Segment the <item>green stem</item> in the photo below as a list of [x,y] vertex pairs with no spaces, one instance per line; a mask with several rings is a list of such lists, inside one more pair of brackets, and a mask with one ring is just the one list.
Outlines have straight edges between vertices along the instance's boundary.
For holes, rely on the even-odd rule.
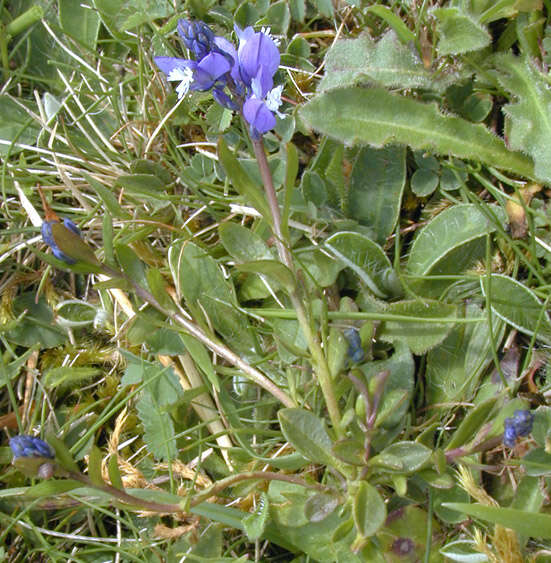
[[42,7],[35,5],[9,23],[5,28],[5,32],[8,37],[12,37],[24,31],[41,19],[44,14]]
[[[297,319],[307,341],[312,358],[316,375],[326,402],[332,424],[338,437],[343,437],[344,433],[341,424],[341,419],[337,401],[333,389],[330,372],[325,355],[318,339],[312,328],[306,311],[296,289],[289,294],[292,305],[296,312]],[[260,171],[263,182],[268,203],[272,217],[272,226],[277,250],[281,261],[286,266],[296,275],[296,271],[291,254],[282,236],[281,223],[281,214],[262,138],[252,140],[255,155]]]
[[209,336],[196,324],[191,320],[187,319],[179,313],[170,311],[163,307],[151,293],[140,286],[122,272],[117,271],[107,266],[102,265],[103,270],[110,275],[118,277],[124,277],[132,286],[139,297],[179,325],[187,332],[204,344],[212,351],[232,364],[242,370],[247,377],[269,392],[283,404],[287,407],[296,407],[296,402],[258,370],[249,364],[222,343]]

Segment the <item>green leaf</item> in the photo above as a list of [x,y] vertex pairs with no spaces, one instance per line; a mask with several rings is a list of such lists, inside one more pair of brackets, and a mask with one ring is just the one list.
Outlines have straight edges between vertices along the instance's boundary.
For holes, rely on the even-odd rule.
[[334,467],[338,466],[337,461],[332,454],[332,442],[321,420],[311,412],[298,408],[285,408],[278,411],[278,416],[283,433],[285,437],[295,448],[299,453],[314,463],[318,463]]
[[380,494],[374,486],[365,481],[361,481],[353,499],[353,515],[356,528],[359,534],[364,537],[371,537],[382,527],[386,519],[386,506]]
[[527,58],[522,58],[509,54],[502,54],[495,57],[495,67],[498,72],[498,78],[502,87],[509,92],[516,102],[503,106],[503,111],[508,119],[506,126],[508,143],[511,149],[520,151],[531,156],[534,160],[535,176],[545,182],[551,182],[551,164],[547,148],[551,143],[551,94],[546,76]]
[[78,41],[92,51],[95,50],[100,23],[100,19],[98,13],[93,9],[73,0],[60,0],[59,4],[59,18],[61,26],[64,32]]
[[410,183],[413,193],[419,197],[426,197],[432,194],[438,186],[439,182],[439,178],[438,174],[431,170],[420,168],[414,172],[411,178]]
[[[341,39],[334,44],[328,53],[326,59],[326,71],[317,91],[323,91],[366,83],[375,84],[391,88],[419,88],[442,91],[450,84],[452,77],[446,72],[435,76],[432,71],[426,69],[420,57],[412,50],[400,41],[394,31],[390,30],[381,37],[376,43],[365,33],[354,39]],[[385,8],[378,6],[373,8]]]
[[0,156],[5,156],[9,153],[13,155],[23,150],[12,145],[12,143],[18,143],[31,145],[35,143],[40,130],[37,123],[35,122],[20,104],[6,94],[0,94]]
[[310,522],[320,522],[329,516],[337,507],[339,503],[339,498],[335,495],[324,493],[318,493],[310,497],[309,497],[304,506],[305,514],[307,518]]
[[293,291],[296,282],[293,273],[283,264],[276,260],[258,260],[256,261],[248,262],[243,264],[237,265],[237,270],[243,272],[254,273],[265,276],[269,279],[276,282],[280,286],[289,292]]
[[269,519],[269,501],[267,495],[263,492],[260,496],[256,509],[242,520],[242,524],[249,540],[254,541],[260,538],[263,534]]
[[218,143],[218,157],[235,190],[242,195],[246,204],[254,206],[266,220],[270,221],[271,214],[263,192],[260,187],[251,178],[245,171],[234,155],[230,151],[222,137],[220,137]]
[[83,172],[83,176],[100,198],[108,211],[116,218],[128,218],[130,217],[129,213],[124,210],[111,190],[89,175]]
[[531,290],[517,280],[501,274],[494,274],[489,278],[481,278],[481,286],[484,294],[490,294],[490,302],[492,310],[497,316],[521,332],[530,335],[536,334],[536,338],[546,343],[551,343],[551,321],[545,306]]
[[226,280],[217,262],[196,244],[189,242],[176,241],[169,249],[169,262],[175,285],[191,307],[199,305],[209,318],[213,328],[217,331],[226,339],[228,343],[244,353],[250,353],[254,348],[254,340],[249,331],[247,317],[239,311],[234,289],[230,281]]
[[59,366],[59,367],[50,369],[45,374],[43,380],[44,386],[49,389],[62,388],[72,388],[80,386],[101,372],[98,368],[86,367]]
[[411,41],[415,41],[415,35],[406,25],[401,18],[394,13],[391,9],[386,6],[380,5],[374,5],[366,8],[365,12],[370,12],[375,14],[384,20],[395,32],[403,44],[406,44]]
[[67,447],[64,442],[52,434],[48,434],[46,438],[47,443],[54,449],[56,461],[65,469],[69,471],[76,472],[80,471],[78,466],[74,460],[72,455],[70,451]]
[[184,333],[179,334],[184,342],[184,343],[187,350],[196,364],[206,376],[208,380],[218,393],[220,390],[220,383],[217,375],[214,369],[211,358],[204,345],[192,336]]
[[42,348],[52,348],[62,345],[67,339],[67,332],[55,324],[53,313],[43,297],[35,304],[35,293],[23,293],[14,300],[13,305],[13,313],[17,318],[25,311],[25,315],[17,322],[16,326],[7,332],[6,337],[9,341],[25,347],[30,347],[38,345]]
[[118,460],[117,455],[111,454],[109,458],[108,463],[108,472],[110,481],[112,486],[120,490],[124,490],[124,488],[118,464]]
[[348,144],[362,144],[380,147],[393,143],[405,144],[417,149],[474,160],[528,177],[534,177],[534,168],[531,159],[520,153],[509,151],[501,139],[497,137],[483,125],[470,123],[458,117],[442,115],[435,104],[426,104],[413,99],[393,94],[378,88],[344,88],[323,93],[306,104],[300,111],[300,115],[307,125],[318,131]]
[[[432,270],[450,254],[470,241],[491,233],[497,228],[485,214],[474,204],[459,204],[448,208],[440,213],[418,232],[412,245],[407,265],[409,272],[415,275],[426,275]],[[505,220],[504,213],[501,209],[495,206],[490,206],[490,210],[501,220]],[[460,273],[461,269],[457,268],[453,273]]]
[[356,157],[350,178],[349,197],[349,213],[361,223],[372,229],[376,242],[384,244],[387,238],[393,231],[398,220],[403,194],[406,182],[406,151],[404,147],[390,146],[382,149],[376,149],[368,147],[362,148]]
[[494,396],[489,398],[470,409],[457,428],[454,432],[451,439],[447,445],[445,450],[451,450],[460,447],[473,440],[478,432],[494,410],[497,402],[498,398]]
[[529,512],[515,509],[480,505],[481,504],[458,503],[443,503],[444,507],[496,524],[500,524],[516,531],[520,534],[529,537],[545,539],[551,539],[551,515],[547,514]]
[[92,446],[92,447],[89,453],[88,464],[88,475],[91,481],[94,485],[101,486],[105,484],[102,475],[101,467],[102,459],[102,454],[100,449],[96,446]]
[[[442,342],[453,328],[453,323],[444,323],[424,322],[420,320],[416,322],[385,321],[379,335],[383,341],[392,342],[401,341],[406,343],[414,354],[421,355]],[[448,319],[456,316],[457,308],[453,305],[436,301],[403,301],[390,304],[385,313],[416,317],[439,318]]]
[[238,224],[230,222],[227,222],[220,225],[218,230],[221,243],[232,258],[241,263],[259,260],[272,259],[273,256],[264,240],[256,233],[250,229]]
[[171,417],[155,396],[151,392],[145,391],[137,402],[136,406],[139,417],[144,429],[143,437],[148,449],[153,455],[157,459],[169,461],[175,458],[177,454],[174,425]]
[[437,32],[439,37],[437,47],[438,52],[440,56],[461,54],[481,49],[489,45],[491,41],[491,37],[485,27],[477,21],[475,17],[455,7],[433,9],[431,13],[437,20]]
[[56,306],[57,321],[61,324],[72,327],[85,326],[92,324],[98,312],[97,307],[84,301],[74,300],[68,300],[60,303]]
[[407,474],[413,473],[424,467],[430,460],[433,453],[431,449],[419,443],[411,441],[397,442],[384,449],[381,453],[371,458],[369,462],[370,466],[390,468],[397,472]]
[[394,295],[400,292],[400,286],[399,281],[389,260],[380,246],[362,234],[354,232],[340,232],[327,238],[325,242],[325,248],[343,264],[352,270],[375,296],[382,298],[388,295]]
[[27,489],[26,493],[29,497],[33,498],[54,497],[68,492],[84,485],[80,482],[72,479],[50,479],[41,482]]

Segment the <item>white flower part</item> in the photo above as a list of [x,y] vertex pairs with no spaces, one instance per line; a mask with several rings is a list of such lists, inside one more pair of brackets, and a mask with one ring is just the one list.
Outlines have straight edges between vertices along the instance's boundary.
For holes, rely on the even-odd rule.
[[176,87],[176,91],[178,95],[178,99],[180,99],[188,92],[191,85],[193,81],[193,72],[191,68],[187,67],[183,68],[179,67],[175,67],[170,73],[167,78],[170,81],[180,81],[180,84]]
[[280,39],[271,34],[271,28],[269,27],[262,27],[261,29],[261,33],[262,33],[270,38],[274,42],[277,47],[279,47],[280,43]]
[[281,96],[283,89],[283,85],[279,85],[271,90],[267,93],[265,103],[269,110],[277,114],[279,118],[283,118],[286,116],[277,110],[282,104]]
[[255,98],[261,99],[262,95],[262,90],[261,85],[259,80],[256,77],[251,79],[251,89]]

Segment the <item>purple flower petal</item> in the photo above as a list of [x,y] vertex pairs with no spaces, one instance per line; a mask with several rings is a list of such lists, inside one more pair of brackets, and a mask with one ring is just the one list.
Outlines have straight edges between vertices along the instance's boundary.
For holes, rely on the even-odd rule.
[[212,93],[215,100],[222,106],[233,111],[238,110],[238,107],[224,91],[220,88],[214,88]]
[[249,86],[251,85],[251,80],[258,75],[259,71],[263,66],[263,74],[273,76],[279,67],[280,59],[279,51],[273,40],[267,35],[261,32],[253,34],[250,38],[240,41],[238,52],[239,66],[242,80]]
[[274,128],[276,124],[276,120],[274,115],[268,108],[264,102],[256,98],[252,97],[246,100],[243,106],[243,116],[250,126],[250,131],[253,138],[258,139],[263,134]]

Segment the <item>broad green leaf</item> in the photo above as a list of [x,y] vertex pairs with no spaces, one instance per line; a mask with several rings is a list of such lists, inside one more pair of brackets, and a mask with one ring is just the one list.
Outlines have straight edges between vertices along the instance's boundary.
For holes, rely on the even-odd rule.
[[410,183],[413,193],[419,197],[426,197],[432,194],[438,186],[439,182],[439,177],[437,173],[431,170],[420,168],[414,172],[411,178]]
[[443,548],[440,549],[440,553],[452,562],[463,563],[488,563],[489,560],[487,555],[477,550],[477,546],[475,540],[456,540],[446,544]]
[[88,48],[93,51],[95,50],[100,23],[100,19],[98,13],[93,9],[73,0],[60,0],[59,4],[59,18],[61,26],[64,32],[75,39]]
[[519,331],[529,335],[536,334],[536,338],[546,343],[551,343],[551,321],[544,305],[530,289],[515,279],[499,274],[494,274],[489,278],[481,278],[481,287],[485,295],[489,294],[492,311],[499,317]]
[[401,291],[399,281],[389,260],[380,246],[362,234],[354,232],[340,232],[327,238],[325,242],[325,248],[343,264],[352,270],[375,296],[381,298],[391,295],[395,295]]
[[386,506],[378,490],[372,485],[365,481],[361,481],[358,488],[354,493],[353,500],[353,515],[356,528],[359,534],[364,537],[371,537],[382,527],[386,519]]
[[551,164],[547,148],[551,143],[551,94],[546,76],[527,58],[518,57],[511,54],[500,54],[495,57],[495,66],[501,86],[510,93],[512,98],[516,101],[503,106],[503,111],[508,119],[506,126],[508,143],[511,149],[520,151],[531,156],[534,161],[535,177],[546,182],[551,182]]
[[[496,230],[496,226],[491,221],[475,204],[459,204],[448,208],[440,213],[418,232],[412,245],[407,265],[409,272],[415,275],[426,275],[432,270],[450,254],[470,241],[479,238]],[[500,220],[504,220],[504,214],[502,210],[494,205],[489,208]],[[462,269],[457,268],[454,273],[461,273]]]
[[428,463],[432,455],[432,450],[422,444],[411,441],[402,441],[393,444],[386,448],[379,454],[370,459],[369,464],[374,467],[388,467],[387,458],[393,463],[397,462],[399,464],[393,469],[398,472],[407,474],[416,472]]
[[502,139],[497,137],[483,125],[470,123],[460,118],[442,114],[435,104],[426,104],[410,98],[393,94],[378,88],[344,88],[323,93],[306,104],[300,111],[300,115],[307,125],[346,144],[362,144],[380,147],[393,143],[406,144],[415,149],[431,151],[437,154],[455,156],[502,168],[526,177],[534,178],[534,167],[531,159],[521,153],[508,150]]
[[36,142],[40,129],[38,125],[20,104],[6,94],[0,94],[0,156],[5,156],[9,153],[13,155],[22,150],[11,144],[16,143],[32,145]]
[[309,497],[304,506],[305,514],[307,518],[310,522],[319,522],[323,520],[333,512],[337,507],[339,503],[338,496],[325,493],[318,493],[310,497]]
[[[368,381],[373,379],[379,373],[389,370],[390,374],[386,381],[376,424],[386,429],[393,428],[404,423],[405,416],[409,408],[409,398],[413,394],[414,384],[415,362],[409,347],[403,342],[397,340],[394,344],[394,352],[388,359],[369,362],[362,364],[361,369]],[[397,405],[391,397],[398,395],[407,397]],[[386,406],[388,400],[393,406],[387,414]]]
[[261,493],[256,509],[242,520],[242,524],[249,540],[254,541],[260,538],[264,532],[269,518],[269,501],[266,493]]
[[230,256],[240,263],[245,263],[250,261],[272,259],[273,256],[264,240],[256,233],[250,229],[238,224],[230,222],[227,222],[220,225],[218,230],[221,242],[224,247]]
[[411,49],[400,41],[394,31],[390,30],[386,33],[376,42],[365,33],[354,39],[342,39],[336,42],[327,54],[325,74],[319,86],[318,92],[366,83],[376,84],[391,88],[421,88],[442,91],[450,84],[452,77],[446,72],[435,77],[431,71],[426,69],[420,57]]
[[538,477],[551,475],[551,454],[546,452],[543,448],[536,448],[529,451],[522,459],[522,465],[524,466],[527,476]]
[[335,283],[338,275],[344,266],[340,261],[335,260],[319,249],[314,247],[296,254],[295,259],[299,268],[304,271],[304,277],[309,281],[313,281],[317,287],[327,287]]
[[257,260],[238,265],[236,270],[244,272],[253,273],[265,276],[270,280],[274,281],[280,286],[289,292],[294,290],[295,284],[295,278],[292,272],[283,264],[276,260]]
[[67,339],[67,335],[66,331],[55,324],[54,319],[54,315],[44,299],[42,298],[35,304],[35,293],[24,293],[14,299],[13,306],[13,313],[17,318],[25,311],[25,315],[17,323],[15,327],[10,330],[6,333],[7,340],[22,346],[29,347],[38,345],[42,348],[52,348],[62,345]]
[[444,8],[436,8],[430,12],[437,20],[437,32],[439,37],[437,47],[439,55],[455,55],[481,49],[490,44],[491,40],[491,36],[482,24],[479,23],[476,18],[464,10],[456,7],[448,7]]
[[240,163],[227,146],[222,137],[220,137],[218,143],[218,157],[234,189],[245,198],[244,200],[247,205],[253,205],[268,222],[271,216],[266,199],[259,185],[257,185],[245,171]]
[[249,331],[247,318],[243,313],[239,312],[234,289],[229,280],[226,280],[217,262],[195,243],[178,241],[169,248],[169,262],[175,285],[180,293],[191,307],[199,305],[209,318],[213,328],[223,336],[229,344],[242,351],[250,353],[254,348],[254,341]]
[[423,317],[448,319],[456,316],[457,308],[453,305],[429,300],[405,301],[391,303],[385,313],[421,318],[415,322],[385,321],[379,335],[383,341],[392,342],[401,341],[406,343],[414,354],[421,355],[442,342],[453,328],[453,323],[422,322]]
[[390,146],[382,149],[376,149],[368,147],[362,148],[356,157],[350,178],[349,197],[349,213],[361,223],[373,230],[375,240],[382,245],[394,229],[399,215],[406,178],[406,151],[404,147]]
[[60,303],[56,306],[57,321],[61,324],[71,327],[86,326],[94,322],[98,311],[95,306],[85,301],[75,300],[67,300]]
[[527,537],[546,539],[551,539],[551,515],[547,514],[529,512],[515,509],[464,503],[452,503],[442,503],[447,508],[461,512],[471,516],[510,528]]
[[[470,400],[476,391],[480,378],[493,358],[492,353],[493,341],[498,347],[503,335],[505,325],[497,320],[493,324],[493,337],[491,337],[488,325],[486,321],[478,323],[456,325],[444,341],[437,347],[429,351],[426,357],[426,395],[428,404],[445,403],[461,400]],[[467,308],[466,317],[480,317],[482,312],[478,306],[471,305]]]
[[136,194],[156,199],[170,199],[164,191],[165,183],[154,174],[132,174],[118,176],[114,186],[124,188],[129,194]]
[[311,412],[298,408],[285,408],[278,411],[278,416],[284,436],[295,448],[298,452],[312,462],[335,467],[339,465],[332,454],[332,441],[329,436],[322,421],[315,415]]

